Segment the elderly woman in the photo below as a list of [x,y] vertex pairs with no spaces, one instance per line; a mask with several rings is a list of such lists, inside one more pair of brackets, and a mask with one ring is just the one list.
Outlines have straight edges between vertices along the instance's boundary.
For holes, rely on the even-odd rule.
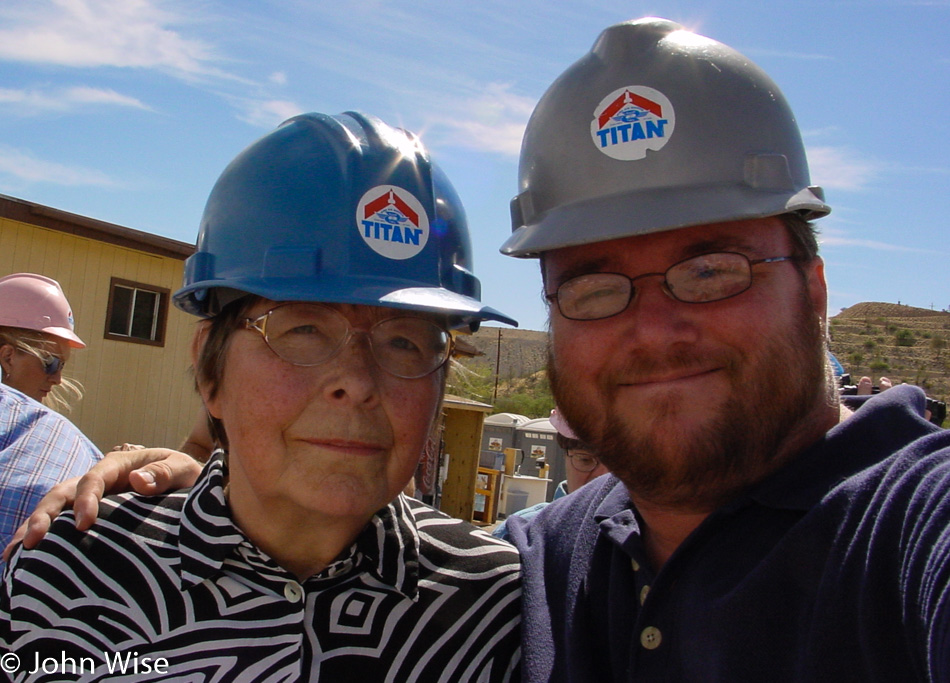
[[137,680],[317,681],[504,681],[518,670],[519,561],[512,547],[403,495],[439,415],[453,329],[488,319],[513,322],[478,301],[478,282],[468,269],[470,248],[459,199],[416,138],[368,116],[350,114],[297,116],[246,149],[226,169],[211,193],[176,306],[206,318],[196,328],[193,355],[198,388],[223,441],[191,491],[149,498],[128,494],[103,500],[100,520],[85,534],[64,514],[35,549],[14,552],[0,597],[0,646],[20,657],[16,680],[60,680],[81,671],[90,681],[109,677],[121,668]]
[[[71,308],[58,282],[48,277],[31,273],[16,273],[0,278],[0,371],[2,382],[38,402],[50,401],[66,407],[67,403],[64,398],[57,402],[51,393],[54,387],[63,383],[62,370],[73,348],[84,348],[85,344],[74,331],[74,323]],[[80,392],[75,384],[66,382],[67,391],[78,396]]]

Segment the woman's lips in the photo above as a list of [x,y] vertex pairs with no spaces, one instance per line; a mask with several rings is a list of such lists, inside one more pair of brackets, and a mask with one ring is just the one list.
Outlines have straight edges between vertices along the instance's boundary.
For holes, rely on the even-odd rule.
[[378,443],[358,440],[334,439],[304,439],[305,442],[322,449],[352,455],[376,455],[386,450],[384,446]]

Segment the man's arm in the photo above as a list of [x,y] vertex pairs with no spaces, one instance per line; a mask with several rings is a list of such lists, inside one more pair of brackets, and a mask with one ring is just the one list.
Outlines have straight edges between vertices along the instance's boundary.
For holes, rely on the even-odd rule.
[[81,477],[73,478],[56,485],[47,493],[27,520],[17,531],[11,542],[3,551],[3,560],[7,560],[14,545],[21,539],[25,547],[32,548],[44,537],[52,521],[71,503],[76,516],[76,527],[85,531],[94,523],[98,515],[99,502],[104,495],[132,490],[145,495],[154,495],[193,485],[203,465],[184,453],[164,448],[148,448],[139,450],[111,452]]

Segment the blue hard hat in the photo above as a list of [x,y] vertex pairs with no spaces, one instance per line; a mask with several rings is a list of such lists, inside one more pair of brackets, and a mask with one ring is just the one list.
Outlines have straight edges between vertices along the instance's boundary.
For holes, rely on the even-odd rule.
[[434,163],[417,137],[369,115],[349,112],[334,116],[312,113],[293,117],[248,147],[228,165],[211,191],[201,222],[195,253],[186,261],[183,287],[173,295],[177,307],[200,316],[214,316],[225,303],[249,293],[277,301],[310,301],[382,306],[448,315],[451,325],[476,327],[484,319],[517,325],[512,318],[480,303],[480,283],[471,270],[472,251],[463,207],[448,179]]
[[833,353],[830,351],[828,351],[828,359],[831,366],[836,377],[840,377],[846,374],[844,368]]

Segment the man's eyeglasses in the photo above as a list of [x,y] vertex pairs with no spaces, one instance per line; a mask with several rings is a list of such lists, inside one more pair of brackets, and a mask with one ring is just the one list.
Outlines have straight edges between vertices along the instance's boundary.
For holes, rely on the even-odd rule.
[[376,323],[367,331],[354,330],[346,317],[336,310],[320,304],[292,303],[276,307],[254,319],[245,319],[245,327],[259,332],[267,345],[277,356],[289,363],[299,366],[316,366],[327,362],[337,355],[355,334],[366,334],[374,360],[385,371],[399,378],[414,379],[428,375],[443,365],[451,355],[452,343],[451,336],[444,328],[424,318],[407,316],[389,318]]
[[588,452],[579,450],[569,450],[566,454],[574,468],[581,472],[589,472],[594,470],[599,464],[599,460]]
[[793,255],[752,260],[743,254],[732,252],[717,252],[692,257],[674,264],[663,273],[648,273],[632,278],[620,273],[591,273],[572,278],[561,284],[555,293],[545,295],[549,301],[556,301],[562,316],[572,320],[599,320],[619,314],[627,308],[638,291],[633,283],[640,278],[662,276],[664,289],[672,298],[685,303],[708,303],[733,297],[749,289],[752,283],[752,265],[797,260]]

